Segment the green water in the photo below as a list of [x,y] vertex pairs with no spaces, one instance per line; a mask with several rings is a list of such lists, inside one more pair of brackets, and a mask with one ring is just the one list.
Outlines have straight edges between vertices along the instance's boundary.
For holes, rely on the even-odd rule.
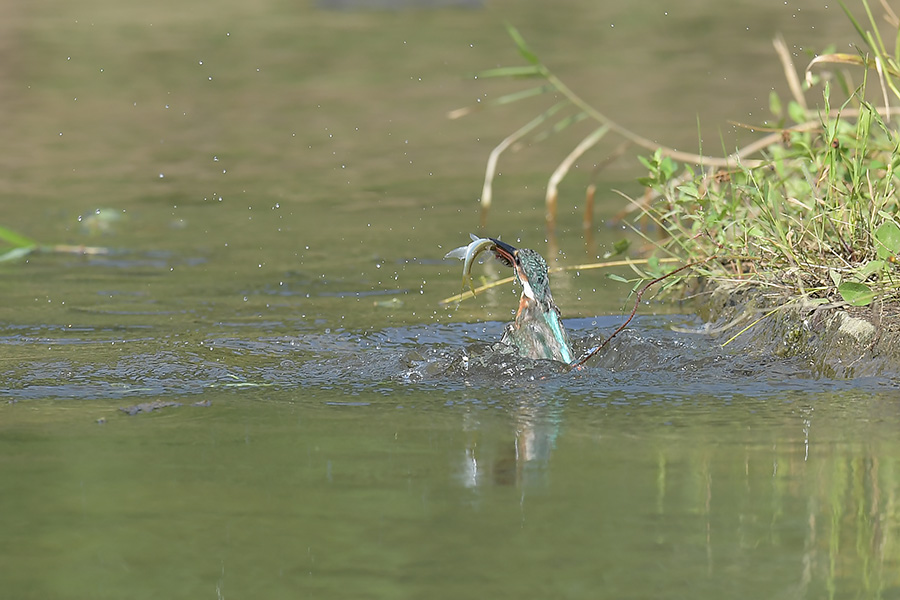
[[[788,95],[769,40],[781,31],[805,67],[805,50],[854,39],[840,8],[813,3],[567,3],[564,11],[539,3],[487,2],[483,9],[331,11],[279,1],[131,5],[92,0],[76,3],[38,2],[0,7],[0,120],[7,145],[0,155],[0,224],[47,243],[105,247],[104,255],[37,254],[0,267],[0,598],[301,598],[545,597],[560,598],[891,598],[899,594],[897,381],[885,378],[833,382],[811,378],[810,365],[682,332],[699,325],[686,307],[646,304],[634,324],[584,371],[566,374],[548,365],[476,364],[517,305],[517,291],[507,285],[454,308],[438,301],[460,290],[460,266],[440,259],[476,228],[484,162],[492,146],[541,110],[537,102],[448,121],[446,112],[517,89],[517,84],[474,80],[472,72],[520,60],[502,28],[506,19],[518,26],[545,60],[580,93],[628,127],[678,149],[722,147],[750,138],[726,120],[761,122],[772,86]],[[488,230],[566,265],[595,261],[625,234],[602,223],[624,206],[614,188],[636,196],[638,165],[631,153],[600,173],[596,229],[588,243],[581,232],[583,189],[612,144],[585,158],[561,188],[558,255],[545,242],[542,199],[548,174],[581,136],[573,129],[502,158]],[[619,324],[628,289],[594,270],[555,276],[554,293],[576,346],[585,351]],[[502,275],[497,264],[476,267],[476,274]],[[126,414],[154,401],[157,411]]]
[[351,404],[336,404],[334,393],[307,390],[274,394],[246,392],[214,396],[214,405],[93,424],[91,418],[104,412],[104,404],[54,402],[2,410],[3,499],[0,521],[7,547],[2,571],[5,588],[18,598],[179,597],[436,597],[529,595],[559,597],[763,597],[892,596],[897,590],[897,475],[894,395],[853,393],[783,394],[760,399],[699,397],[675,401],[649,392],[636,397],[613,393],[602,402],[560,392],[517,390],[490,406],[490,391],[433,394],[420,389],[355,395]]

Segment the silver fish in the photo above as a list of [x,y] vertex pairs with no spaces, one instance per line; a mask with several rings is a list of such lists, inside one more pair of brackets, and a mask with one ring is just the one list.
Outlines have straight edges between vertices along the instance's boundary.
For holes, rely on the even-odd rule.
[[475,292],[474,283],[471,276],[471,272],[472,266],[479,255],[487,250],[493,250],[496,246],[494,240],[487,238],[482,238],[470,233],[470,236],[473,241],[469,244],[452,250],[446,254],[444,258],[457,258],[464,261],[463,272],[463,290],[467,283],[474,296]]

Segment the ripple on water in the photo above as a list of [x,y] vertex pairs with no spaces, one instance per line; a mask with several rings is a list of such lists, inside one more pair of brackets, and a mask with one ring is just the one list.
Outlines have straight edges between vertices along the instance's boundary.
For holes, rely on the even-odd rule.
[[[504,323],[450,323],[357,331],[252,336],[260,331],[242,327],[197,339],[136,337],[131,339],[70,335],[61,336],[59,331],[28,332],[8,331],[0,337],[0,352],[9,354],[8,366],[0,376],[0,388],[8,398],[114,398],[196,394],[212,388],[272,387],[278,389],[315,388],[338,390],[351,395],[369,391],[385,395],[418,388],[523,390],[538,387],[545,394],[557,394],[589,403],[629,402],[633,399],[675,401],[701,395],[720,397],[769,395],[787,390],[799,391],[897,387],[894,381],[880,377],[847,381],[814,379],[810,366],[799,359],[778,358],[766,353],[733,352],[708,336],[672,331],[669,324],[680,319],[671,317],[638,318],[583,368],[572,372],[557,362],[520,359],[498,343]],[[617,328],[620,318],[597,318],[566,321],[577,352],[587,352]]]

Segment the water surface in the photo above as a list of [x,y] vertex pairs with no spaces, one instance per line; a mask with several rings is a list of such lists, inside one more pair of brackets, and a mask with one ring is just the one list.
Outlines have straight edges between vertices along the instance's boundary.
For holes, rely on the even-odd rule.
[[[491,147],[542,109],[537,102],[448,121],[445,113],[518,88],[471,77],[477,70],[520,62],[502,27],[513,22],[552,68],[599,108],[649,138],[686,150],[736,145],[753,136],[726,121],[765,122],[770,88],[787,93],[769,40],[781,31],[805,66],[806,52],[833,42],[845,48],[853,32],[838,8],[811,2],[568,4],[560,11],[540,3],[485,2],[483,9],[332,10],[277,1],[131,6],[92,0],[75,4],[33,3],[0,8],[0,46],[11,59],[0,66],[0,120],[8,142],[0,158],[0,223],[44,242],[106,247],[104,255],[39,254],[0,266],[0,487],[0,580],[6,595],[17,598],[380,597],[747,598],[895,597],[898,593],[896,387],[894,379],[822,380],[803,361],[720,345],[722,340],[684,331],[699,327],[689,307],[645,303],[633,325],[582,371],[503,359],[480,361],[516,305],[518,290],[507,285],[456,306],[438,303],[460,289],[460,263],[440,259],[475,229],[484,162]],[[580,231],[584,186],[612,145],[586,157],[562,187],[558,253],[545,243],[542,199],[547,175],[581,136],[573,129],[503,157],[488,233],[540,251],[560,266],[595,261],[627,234],[606,221],[624,205],[614,188],[635,196],[640,170],[632,152],[601,173],[597,224],[589,245]],[[589,349],[621,323],[629,289],[592,270],[556,275],[553,292],[580,351]],[[505,276],[497,264],[484,264],[476,276]]]

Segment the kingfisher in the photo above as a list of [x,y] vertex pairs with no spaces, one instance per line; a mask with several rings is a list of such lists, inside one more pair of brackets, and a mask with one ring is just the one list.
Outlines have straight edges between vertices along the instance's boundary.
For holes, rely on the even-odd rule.
[[520,356],[535,359],[549,359],[569,364],[573,363],[573,355],[566,330],[561,320],[560,312],[552,297],[547,263],[538,252],[530,249],[518,249],[498,239],[489,238],[494,245],[491,249],[497,258],[506,265],[514,268],[517,282],[521,285],[522,289],[519,305],[514,321],[506,326],[500,342],[515,348]]

